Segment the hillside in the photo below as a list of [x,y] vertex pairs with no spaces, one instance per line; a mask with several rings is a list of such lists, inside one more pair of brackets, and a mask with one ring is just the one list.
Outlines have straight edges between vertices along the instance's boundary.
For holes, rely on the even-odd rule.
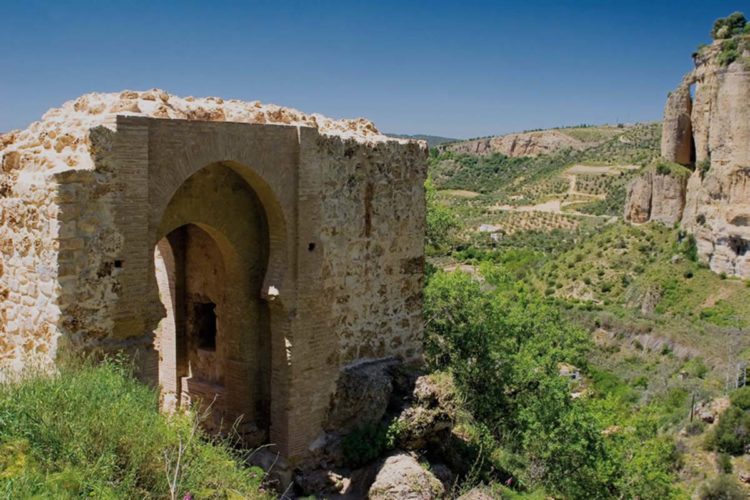
[[449,143],[441,146],[440,151],[483,156],[496,154],[500,154],[511,157],[550,155],[567,150],[576,151],[582,151],[596,147],[621,137],[626,141],[628,132],[635,128],[640,128],[640,125],[627,125],[619,124],[595,126],[587,125],[540,130],[527,131],[497,136],[484,137]]
[[[663,471],[683,494],[707,488],[720,481],[736,481],[716,473],[715,461],[725,460],[735,477],[750,472],[750,460],[716,453],[709,443],[720,432],[714,423],[727,404],[724,395],[738,385],[750,360],[750,341],[743,333],[750,321],[750,289],[741,281],[716,274],[697,261],[696,242],[689,234],[659,223],[635,226],[622,222],[626,188],[633,179],[650,169],[659,155],[660,124],[638,124],[610,137],[598,136],[594,144],[582,150],[564,149],[548,154],[515,158],[501,154],[470,154],[444,146],[433,151],[430,165],[433,212],[449,236],[427,247],[432,266],[446,271],[461,270],[500,294],[517,294],[516,286],[559,312],[567,321],[586,332],[592,345],[578,390],[586,407],[617,435],[642,416],[653,419],[655,434],[641,435],[641,439],[659,439],[682,451],[652,469]],[[692,405],[703,420],[691,424]],[[663,496],[681,495],[673,491]]]

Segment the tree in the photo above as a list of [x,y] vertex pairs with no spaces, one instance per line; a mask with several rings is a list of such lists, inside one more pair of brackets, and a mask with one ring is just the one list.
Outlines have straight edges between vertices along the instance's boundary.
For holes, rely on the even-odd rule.
[[448,207],[441,204],[438,199],[436,190],[431,179],[429,177],[425,183],[426,195],[426,244],[434,249],[440,249],[450,245],[453,239],[453,235],[459,226],[458,220]]

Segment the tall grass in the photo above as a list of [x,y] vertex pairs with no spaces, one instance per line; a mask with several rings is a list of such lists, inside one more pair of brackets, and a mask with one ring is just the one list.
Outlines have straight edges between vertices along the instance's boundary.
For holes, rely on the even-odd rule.
[[0,497],[15,498],[158,498],[183,497],[189,493],[195,498],[265,498],[259,487],[263,471],[242,466],[239,456],[223,443],[209,441],[199,429],[195,415],[189,412],[168,416],[159,413],[156,392],[136,381],[122,364],[105,362],[98,365],[83,363],[76,367],[64,367],[57,376],[31,375],[20,381],[0,385]]

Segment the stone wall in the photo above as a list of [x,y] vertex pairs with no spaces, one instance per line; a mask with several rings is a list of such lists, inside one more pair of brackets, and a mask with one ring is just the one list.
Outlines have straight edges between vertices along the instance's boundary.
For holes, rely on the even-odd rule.
[[20,172],[25,163],[18,154],[4,157],[2,164],[0,203],[0,381],[8,373],[17,372],[25,367],[45,368],[56,356],[59,333],[57,327],[60,313],[57,303],[58,284],[56,263],[60,245],[58,235],[60,210],[53,178],[40,174],[24,174]]
[[[3,239],[0,293],[4,294],[0,353],[3,363],[17,372],[36,360],[49,367],[65,352],[127,352],[139,362],[143,379],[162,385],[172,407],[178,403],[178,376],[165,376],[164,370],[180,371],[179,349],[158,336],[176,329],[175,301],[166,300],[165,294],[178,294],[172,267],[180,258],[158,242],[176,228],[193,223],[205,231],[222,256],[226,278],[216,277],[223,287],[210,293],[237,293],[243,283],[250,283],[248,300],[261,302],[261,324],[222,298],[214,302],[226,325],[228,310],[240,317],[237,337],[218,351],[222,367],[204,367],[227,392],[229,410],[258,417],[257,408],[268,413],[270,440],[289,456],[302,456],[324,427],[342,368],[366,360],[389,358],[408,363],[420,361],[426,147],[422,144],[383,137],[366,121],[339,122],[241,103],[227,104],[220,100],[184,100],[151,93],[123,93],[102,112],[100,96],[81,98],[22,132],[3,137],[0,235]],[[231,200],[241,190],[249,190],[262,208],[267,236],[246,247],[242,218],[258,220],[258,215]],[[237,181],[197,184],[184,211],[170,208],[180,190],[211,169],[227,172]],[[243,269],[262,271],[257,283],[245,277]],[[182,112],[189,120],[152,118]],[[250,123],[226,123],[230,116],[238,116]],[[256,265],[254,255],[262,255],[264,261]],[[283,125],[268,124],[269,119],[278,119]]]
[[[362,358],[370,359],[395,356],[408,362],[418,360],[421,355],[422,313],[423,240],[417,235],[425,234],[424,218],[412,216],[424,211],[424,190],[420,180],[425,178],[426,171],[421,159],[424,153],[416,143],[405,147],[387,143],[360,149],[355,143],[335,138],[324,138],[321,142],[322,154],[337,161],[329,163],[323,172],[323,203],[321,238],[325,252],[324,275],[334,297],[333,306],[334,328],[339,339],[339,364],[343,365]],[[398,150],[402,158],[396,164],[391,160]]]

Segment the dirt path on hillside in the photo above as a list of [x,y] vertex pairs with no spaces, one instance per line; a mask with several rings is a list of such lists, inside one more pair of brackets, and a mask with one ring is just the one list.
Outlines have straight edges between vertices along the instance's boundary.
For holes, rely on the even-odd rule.
[[[634,170],[641,167],[634,165],[617,165],[613,166],[603,165],[584,165],[578,164],[570,167],[560,175],[569,181],[568,190],[561,199],[552,199],[539,204],[518,206],[508,205],[494,205],[491,210],[518,212],[544,212],[565,215],[572,215],[586,217],[600,217],[595,215],[582,213],[574,210],[564,211],[565,206],[591,201],[606,199],[606,195],[586,193],[577,190],[577,175],[616,175],[625,170]],[[564,198],[576,198],[568,201]]]

